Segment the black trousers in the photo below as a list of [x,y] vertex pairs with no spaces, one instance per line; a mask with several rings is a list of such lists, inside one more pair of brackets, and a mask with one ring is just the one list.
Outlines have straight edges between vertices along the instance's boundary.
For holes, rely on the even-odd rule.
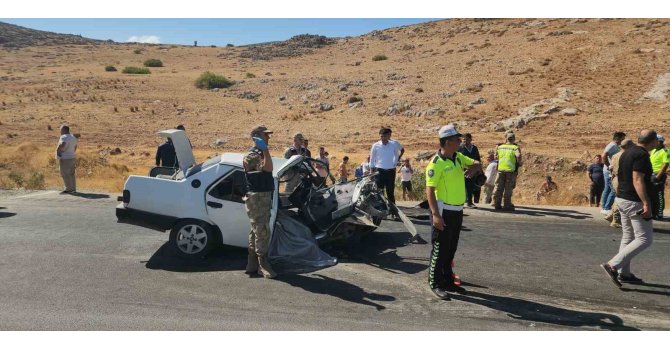
[[395,204],[395,195],[394,197],[396,172],[395,168],[393,169],[381,169],[377,168],[378,174],[376,180],[377,185],[379,189],[386,189],[386,195],[388,201]]
[[466,202],[469,203],[479,203],[481,192],[481,188],[476,186],[475,181],[475,179],[471,178],[465,178],[466,192]]
[[665,198],[664,194],[665,188],[665,184],[668,176],[664,176],[662,182],[656,183],[653,184],[653,188],[654,194],[653,198],[651,198],[653,211],[652,215],[656,218],[663,217],[663,212],[665,208]]
[[602,183],[595,183],[591,185],[590,190],[589,200],[590,204],[595,204],[596,206],[600,206],[601,196],[604,189],[604,182]]
[[432,230],[432,247],[430,259],[429,274],[429,284],[430,288],[443,288],[448,287],[453,284],[453,271],[451,266],[451,262],[454,258],[457,248],[463,220],[463,211],[452,211],[444,210],[442,216],[445,226],[443,230],[439,232],[433,225]]

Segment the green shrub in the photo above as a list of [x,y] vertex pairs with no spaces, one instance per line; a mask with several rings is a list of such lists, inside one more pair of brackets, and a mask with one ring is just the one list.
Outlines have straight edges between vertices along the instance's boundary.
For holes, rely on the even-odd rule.
[[231,43],[229,43],[225,45],[227,46],[225,47],[233,47],[235,46]]
[[137,67],[133,67],[127,66],[129,67],[125,67],[122,71],[122,73],[127,74],[150,74],[150,70],[146,68]]
[[109,65],[105,67],[105,71],[108,72],[114,72],[118,70],[114,67],[115,66],[110,65]]
[[136,49],[132,52],[135,54],[141,54],[143,50],[138,48],[139,49]]
[[389,59],[386,57],[388,56],[386,56],[382,54],[378,54],[380,55],[375,55],[372,59],[372,61],[380,61]]
[[234,82],[223,76],[212,73],[212,72],[207,71],[202,73],[199,78],[195,82],[195,87],[202,89],[225,88],[232,86]]
[[144,66],[147,67],[163,67],[163,64],[161,60],[157,59],[149,59],[144,62]]
[[247,77],[245,78],[254,78],[256,77],[255,74],[248,72],[247,72],[245,76]]
[[18,188],[23,187],[24,182],[24,178],[23,177],[20,173],[13,171],[12,170],[8,176],[10,180],[14,182]]
[[26,183],[26,189],[45,189],[45,185],[44,176],[41,172],[34,171]]

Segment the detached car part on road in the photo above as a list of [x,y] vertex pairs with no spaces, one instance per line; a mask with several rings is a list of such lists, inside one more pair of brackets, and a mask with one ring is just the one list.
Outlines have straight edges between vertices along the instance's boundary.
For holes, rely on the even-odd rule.
[[[171,138],[179,161],[179,169],[157,167],[152,169],[150,176],[129,176],[124,187],[122,201],[116,208],[117,221],[164,231],[170,230],[169,245],[181,255],[191,257],[203,256],[215,246],[223,244],[239,247],[247,247],[250,228],[244,202],[247,187],[243,164],[243,153],[225,153],[196,165],[190,143],[184,131],[175,129],[158,132],[160,136]],[[343,239],[375,230],[381,222],[395,207],[389,204],[377,188],[372,176],[365,177],[356,182],[325,186],[326,177],[319,177],[316,166],[327,166],[317,160],[294,155],[291,159],[273,158],[275,187],[271,212],[270,226],[273,237],[277,228],[306,231],[299,234],[321,242],[330,240]],[[272,255],[273,245],[281,244],[285,249],[297,249],[291,239],[284,239],[282,243],[272,237],[270,250]],[[403,220],[411,233],[417,230],[409,220]],[[285,192],[286,187],[295,187],[291,192]],[[284,183],[298,184],[288,186]]]

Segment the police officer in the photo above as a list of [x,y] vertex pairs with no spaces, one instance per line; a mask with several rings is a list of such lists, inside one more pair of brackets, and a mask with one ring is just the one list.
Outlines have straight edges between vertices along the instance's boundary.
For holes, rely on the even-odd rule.
[[[496,210],[507,210],[514,211],[514,206],[512,203],[512,197],[513,191],[516,185],[517,172],[518,168],[521,164],[521,155],[519,146],[515,142],[515,134],[511,132],[506,135],[506,143],[499,145],[496,150],[496,157],[498,160],[498,174],[495,182],[494,199],[494,205]],[[504,197],[504,203],[501,207]]]
[[266,278],[272,278],[277,277],[267,259],[270,235],[269,223],[271,214],[272,194],[274,190],[273,163],[268,147],[269,138],[272,132],[262,125],[254,128],[251,132],[251,136],[255,144],[244,157],[243,161],[248,189],[245,202],[246,210],[250,220],[251,228],[249,235],[249,253],[246,273],[250,274],[257,273]]
[[463,209],[466,199],[465,176],[469,177],[481,171],[481,164],[457,151],[461,143],[461,135],[451,123],[439,129],[439,136],[440,148],[437,154],[426,167],[426,191],[432,219],[432,247],[429,271],[429,285],[434,294],[443,300],[450,300],[449,292],[457,291],[461,288],[454,285],[454,278],[451,263],[454,258],[458,243],[463,219]]
[[665,206],[665,198],[664,193],[667,176],[666,173],[668,169],[668,154],[663,144],[664,139],[661,135],[657,135],[658,145],[657,147],[649,152],[652,165],[652,182],[654,190],[654,197],[651,199],[653,204],[654,212],[652,216],[657,220],[663,220],[663,213]]

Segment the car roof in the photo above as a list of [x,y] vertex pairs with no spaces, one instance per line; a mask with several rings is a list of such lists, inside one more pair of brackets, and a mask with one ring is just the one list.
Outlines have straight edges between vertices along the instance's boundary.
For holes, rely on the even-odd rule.
[[[241,153],[223,153],[221,156],[220,164],[232,165],[239,167],[243,167],[243,158],[245,154]],[[280,169],[285,163],[290,160],[284,158],[272,157],[273,163],[273,168],[276,170]]]

